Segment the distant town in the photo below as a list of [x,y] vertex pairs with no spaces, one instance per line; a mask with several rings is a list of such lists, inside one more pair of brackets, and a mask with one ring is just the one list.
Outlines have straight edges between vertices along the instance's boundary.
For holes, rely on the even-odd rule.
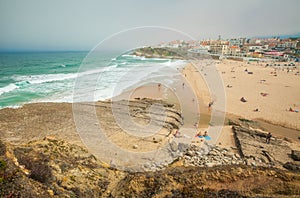
[[300,54],[300,37],[292,38],[286,38],[282,39],[278,37],[264,38],[241,38],[221,39],[221,35],[217,40],[208,39],[210,40],[194,41],[189,41],[177,40],[166,43],[160,43],[158,47],[178,48],[187,50],[194,53],[207,53],[218,56],[220,58],[230,58],[247,60],[266,61],[281,61],[279,62],[292,61],[299,62]]

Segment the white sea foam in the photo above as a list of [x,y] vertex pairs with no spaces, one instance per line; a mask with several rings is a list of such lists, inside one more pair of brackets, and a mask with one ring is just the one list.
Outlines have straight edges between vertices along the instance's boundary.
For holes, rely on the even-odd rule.
[[[24,76],[14,76],[13,79],[20,82],[15,83],[17,84],[23,82],[27,82],[31,84],[39,84],[57,81],[62,81],[72,79],[83,76],[100,73],[104,71],[106,71],[110,69],[110,67],[102,68],[98,69],[90,70],[78,73],[62,74],[44,74],[40,75]],[[112,65],[111,67],[116,67],[116,65]]]
[[18,88],[23,87],[30,84],[37,84],[48,83],[58,81],[63,81],[71,79],[75,79],[75,78],[88,75],[95,74],[110,70],[110,69],[115,67],[118,65],[111,65],[113,66],[103,68],[86,71],[80,73],[60,74],[45,74],[41,75],[23,76],[13,76],[13,79],[18,82],[12,83],[4,87],[0,88],[0,95],[13,91]]
[[[22,92],[39,94],[41,97],[27,101],[24,103],[37,102],[63,102],[86,101],[94,101],[107,99],[118,95],[132,87],[142,85],[143,83],[160,82],[168,84],[172,84],[175,76],[181,74],[177,69],[182,67],[186,62],[181,60],[173,61],[175,60],[156,58],[148,58],[132,55],[123,55],[120,57],[112,60],[113,65],[92,69],[85,71],[81,71],[77,73],[70,73],[44,74],[27,76],[23,75],[15,75],[11,77],[16,83],[5,86],[7,87],[0,88],[0,95],[17,89],[22,89]],[[89,62],[89,66],[94,66],[98,63]],[[73,90],[75,90],[78,95],[74,96]],[[75,83],[75,79],[79,83]]]
[[18,88],[18,86],[12,83],[2,88],[0,88],[0,95],[1,95],[8,92],[12,91]]
[[[4,107],[4,108],[17,109],[22,107],[22,105],[12,105],[8,106]],[[1,110],[1,106],[0,108]]]
[[122,57],[133,57],[134,58],[139,56],[127,54],[123,54]]

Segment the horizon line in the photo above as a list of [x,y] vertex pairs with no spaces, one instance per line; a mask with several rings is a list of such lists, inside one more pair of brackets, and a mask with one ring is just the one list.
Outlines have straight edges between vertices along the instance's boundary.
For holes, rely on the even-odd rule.
[[[64,52],[88,52],[93,49],[88,49],[49,49],[28,49],[24,48],[16,49],[18,48],[8,49],[2,48],[1,50],[0,48],[0,53],[28,53],[41,52],[45,53]],[[270,36],[260,36],[242,37],[242,36],[230,38],[222,38],[226,40],[237,38],[247,38],[251,39],[256,38],[272,38],[277,37],[281,39],[288,38],[299,38],[300,36],[300,32],[292,34],[279,35],[275,36],[276,35]],[[199,41],[204,39],[197,39]],[[221,33],[220,36],[222,37]]]

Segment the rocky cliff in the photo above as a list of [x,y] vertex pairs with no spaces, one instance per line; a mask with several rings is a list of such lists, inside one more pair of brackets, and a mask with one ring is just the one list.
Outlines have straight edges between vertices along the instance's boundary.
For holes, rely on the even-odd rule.
[[[230,148],[224,148],[206,143],[200,146],[173,142],[168,139],[174,129],[180,127],[181,119],[180,113],[176,107],[162,101],[156,101],[145,99],[138,99],[129,102],[129,113],[136,122],[142,124],[148,124],[152,117],[155,125],[162,126],[164,133],[153,137],[145,138],[138,142],[131,136],[122,139],[112,138],[115,143],[135,152],[142,151],[144,144],[152,148],[167,142],[169,155],[172,156],[172,161],[163,164],[159,163],[152,163],[142,172],[137,173],[118,170],[98,159],[84,147],[77,135],[73,121],[73,113],[70,104],[53,104],[49,103],[25,105],[23,108],[10,110],[6,109],[0,111],[0,130],[1,134],[0,149],[0,197],[300,197],[300,152],[292,149],[290,140],[273,136],[270,143],[266,143],[266,131],[254,129],[255,125],[251,122],[229,122],[233,126],[234,138],[236,145]],[[95,111],[100,119],[98,124],[107,130],[107,134],[124,133],[113,119],[111,102],[106,101],[95,103]],[[122,110],[127,101],[116,101],[115,111],[121,116],[126,116]],[[149,111],[153,103],[160,104],[154,108],[163,108],[167,111]],[[167,118],[166,124],[161,122],[161,118]],[[80,108],[90,104],[81,104]],[[80,114],[85,112],[79,108]]]
[[[106,166],[99,161],[85,149],[81,147],[53,137],[47,137],[42,140],[30,142],[26,144],[15,146],[1,142],[0,164],[0,196],[3,197],[300,197],[300,174],[296,172],[291,172],[284,170],[271,167],[247,165],[221,165],[196,167],[186,166],[170,166],[163,170],[152,172],[131,173],[119,171]],[[227,156],[224,150],[214,148],[209,155],[218,158],[222,158],[217,152],[223,153]]]

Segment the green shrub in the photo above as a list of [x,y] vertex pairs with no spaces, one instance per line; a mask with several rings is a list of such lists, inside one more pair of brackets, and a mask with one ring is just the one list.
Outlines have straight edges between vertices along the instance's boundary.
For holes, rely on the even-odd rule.
[[0,160],[0,170],[5,170],[7,165],[6,166],[6,162],[4,160]]

